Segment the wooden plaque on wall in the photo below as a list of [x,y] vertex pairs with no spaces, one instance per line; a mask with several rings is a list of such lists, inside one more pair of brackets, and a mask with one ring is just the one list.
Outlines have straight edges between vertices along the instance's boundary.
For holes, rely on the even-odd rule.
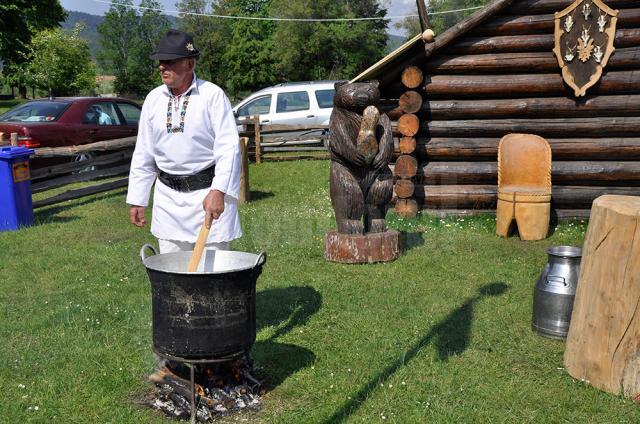
[[563,11],[555,13],[555,42],[553,51],[562,70],[563,79],[574,91],[576,97],[584,96],[587,90],[599,81],[604,68],[615,49],[613,45],[615,37],[618,10],[613,10],[600,0],[577,0]]

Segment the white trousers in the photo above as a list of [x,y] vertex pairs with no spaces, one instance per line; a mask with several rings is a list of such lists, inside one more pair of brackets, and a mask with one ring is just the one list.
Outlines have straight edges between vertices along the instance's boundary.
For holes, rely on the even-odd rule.
[[[169,253],[183,251],[191,251],[195,248],[195,243],[173,240],[162,239],[158,239],[160,254]],[[214,242],[205,244],[205,250],[229,250],[229,242]]]

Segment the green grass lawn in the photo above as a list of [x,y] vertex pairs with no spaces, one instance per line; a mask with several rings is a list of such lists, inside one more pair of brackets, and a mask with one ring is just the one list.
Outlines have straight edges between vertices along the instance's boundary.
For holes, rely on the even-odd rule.
[[[220,422],[335,423],[341,422],[444,423],[466,422],[611,423],[640,423],[640,408],[631,401],[599,391],[570,377],[563,368],[563,343],[534,335],[530,330],[533,287],[547,259],[545,249],[552,245],[582,245],[586,223],[577,220],[560,224],[548,240],[524,243],[517,238],[501,239],[495,235],[493,217],[439,219],[423,215],[410,221],[389,215],[390,226],[406,232],[405,254],[393,263],[368,265],[339,265],[323,260],[323,235],[335,225],[328,195],[328,161],[263,163],[250,168],[253,201],[241,207],[244,237],[233,244],[233,248],[250,252],[267,251],[270,257],[258,282],[257,313],[258,336],[253,351],[258,376],[270,379],[261,413],[223,418]],[[150,286],[138,254],[142,244],[153,240],[148,232],[129,225],[123,189],[38,210],[35,226],[16,232],[0,233],[0,262],[2,269],[0,305],[0,423],[164,423],[164,416],[140,404],[151,385],[145,380],[157,364],[151,349]]]
[[14,99],[12,100],[0,100],[0,114],[4,113],[5,112],[15,106],[28,100],[20,99]]

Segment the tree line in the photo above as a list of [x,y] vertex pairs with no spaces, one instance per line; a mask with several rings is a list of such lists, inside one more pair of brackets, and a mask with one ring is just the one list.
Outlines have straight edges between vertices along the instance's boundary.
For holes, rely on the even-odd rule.
[[[380,0],[180,0],[176,5],[180,13],[174,25],[194,35],[194,43],[201,53],[196,71],[198,75],[223,87],[233,96],[284,81],[350,78],[382,57],[386,46],[387,12]],[[81,26],[67,32],[59,27],[66,18],[66,13],[57,0],[3,0],[0,4],[0,24],[4,26],[0,38],[0,58],[3,62],[2,81],[12,87],[20,87],[20,93],[25,96],[28,85],[58,96],[94,92],[97,65],[103,72],[115,75],[114,90],[121,95],[140,98],[160,83],[157,65],[149,57],[161,37],[172,24],[156,0],[142,0],[136,9],[132,0],[124,0],[111,5],[98,29],[100,45],[96,64],[92,63],[87,41],[80,36]],[[376,17],[382,19],[365,21],[313,22],[224,19],[204,15],[217,15],[243,17],[332,18]]]
[[[227,90],[234,97],[241,93],[285,81],[350,78],[383,56],[387,39],[386,10],[378,0],[182,0],[175,4],[180,12],[176,27],[194,35],[194,43],[201,53],[196,70],[200,77],[213,81]],[[99,59],[105,69],[111,69],[116,77],[118,91],[139,95],[144,93],[159,82],[155,65],[147,59],[157,41],[170,25],[168,19],[159,12],[150,10],[161,8],[154,0],[143,0],[141,5],[151,9],[142,9],[138,21],[138,31],[134,29],[136,12],[125,6],[133,3],[127,0],[120,5],[112,5],[99,29],[103,49]],[[284,18],[341,18],[376,17],[382,19],[356,22],[298,22],[216,18],[206,15],[263,18],[273,16]],[[142,37],[126,38],[123,34],[146,34]]]
[[[173,25],[193,34],[195,43],[201,52],[196,71],[200,77],[214,82],[222,87],[233,97],[279,82],[327,79],[348,79],[383,57],[387,39],[386,0],[178,0],[176,6],[181,14],[170,22],[157,0],[141,0],[136,9],[132,0],[123,0],[111,5],[98,29],[100,46],[97,56],[97,64],[93,63],[87,41],[80,36],[81,26],[66,32],[59,27],[67,15],[58,0],[1,0],[0,5],[0,55],[3,84],[18,88],[24,98],[27,86],[34,87],[56,96],[94,93],[97,68],[115,76],[114,89],[119,95],[140,98],[160,83],[157,65],[149,56],[166,30]],[[438,12],[484,5],[489,0],[428,0],[429,12]],[[360,21],[314,22],[225,19],[206,15],[261,18],[268,17],[293,18],[351,18],[374,17],[381,19]],[[432,27],[439,34],[474,11],[435,15],[430,16]],[[421,32],[418,18],[410,17],[395,25],[411,36]]]

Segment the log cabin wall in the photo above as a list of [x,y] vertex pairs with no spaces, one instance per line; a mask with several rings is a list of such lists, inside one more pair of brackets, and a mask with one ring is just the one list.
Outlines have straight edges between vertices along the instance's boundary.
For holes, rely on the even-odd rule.
[[[619,11],[614,51],[599,83],[587,91],[587,96],[578,99],[563,81],[560,68],[552,50],[554,46],[554,14],[572,4],[574,0],[514,0],[511,4],[473,29],[440,48],[427,59],[404,60],[402,66],[417,65],[424,74],[424,83],[417,89],[423,99],[421,110],[415,112],[420,121],[413,155],[419,160],[414,195],[422,209],[458,210],[495,210],[497,187],[497,148],[500,137],[513,132],[538,134],[548,140],[552,149],[552,205],[558,216],[588,216],[592,201],[603,193],[640,195],[640,0],[604,0],[607,5]],[[393,120],[401,97],[407,90],[399,78],[382,83],[383,108]],[[398,151],[403,134],[396,130]]]

